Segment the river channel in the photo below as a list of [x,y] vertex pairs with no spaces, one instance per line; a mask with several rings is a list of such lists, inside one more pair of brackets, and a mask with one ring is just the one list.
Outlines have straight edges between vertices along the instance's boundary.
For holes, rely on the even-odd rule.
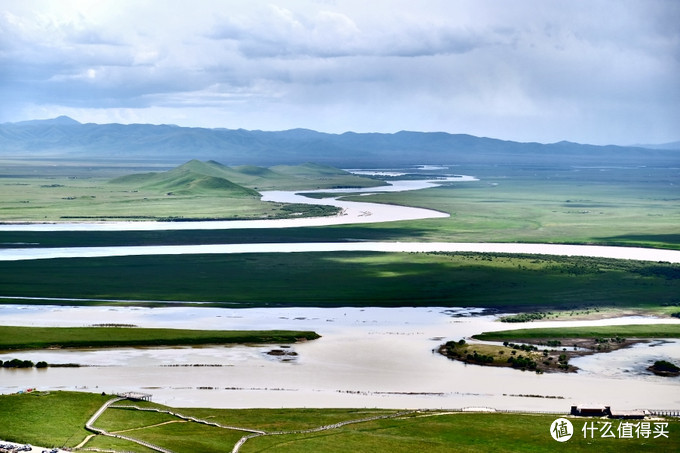
[[[30,306],[0,306],[0,322],[5,325],[50,326],[82,326],[100,323],[131,323],[139,326],[212,329],[293,329],[314,330],[323,335],[320,339],[299,344],[160,348],[124,348],[112,350],[56,350],[2,354],[0,360],[18,358],[51,363],[79,363],[85,367],[18,370],[0,369],[0,393],[16,392],[26,388],[79,390],[97,392],[139,391],[152,394],[154,401],[179,407],[344,407],[431,408],[491,407],[500,409],[567,410],[571,404],[606,404],[621,408],[676,408],[680,406],[679,378],[657,377],[644,369],[655,359],[676,360],[680,357],[680,342],[656,342],[583,359],[577,374],[537,374],[515,370],[466,365],[449,360],[432,351],[442,342],[461,339],[483,331],[532,326],[502,324],[480,310],[447,308],[278,308],[264,309],[69,307]],[[628,317],[606,321],[610,324],[668,323],[674,321],[636,317]],[[543,322],[540,326],[598,324],[598,321]],[[291,351],[298,355],[271,356],[266,353],[272,349]]]
[[[0,393],[11,393],[29,388],[78,390],[100,392],[140,391],[152,394],[154,401],[178,407],[347,407],[432,408],[490,407],[500,409],[543,410],[565,411],[573,404],[604,404],[623,409],[646,408],[659,409],[680,407],[680,379],[654,376],[645,367],[659,359],[679,361],[680,344],[677,340],[656,342],[573,361],[581,369],[580,373],[539,375],[515,370],[467,365],[449,360],[432,351],[445,341],[462,339],[484,331],[537,326],[611,324],[674,323],[678,320],[631,317],[602,321],[547,322],[509,325],[496,322],[497,317],[472,308],[268,308],[254,309],[30,306],[0,304],[0,324],[32,326],[85,326],[104,323],[133,324],[142,327],[163,327],[209,329],[296,329],[317,331],[323,338],[299,344],[230,346],[190,348],[126,348],[103,350],[54,350],[0,354],[0,360],[16,358],[53,363],[78,363],[80,368],[0,369]],[[0,249],[0,260],[84,256],[113,256],[118,254],[289,252],[332,250],[421,251],[446,250],[571,254],[680,262],[680,252],[628,248],[560,246],[549,244],[344,243],[336,244],[257,244],[186,246],[182,248],[134,247],[51,249]],[[268,228],[398,220],[447,216],[436,211],[383,205],[303,198],[307,202],[337,205],[344,210],[343,215],[328,218],[234,222],[136,222],[0,225],[0,230],[105,230],[230,228]],[[264,193],[269,200],[302,202],[291,192]],[[276,356],[267,354],[272,348],[296,353]]]

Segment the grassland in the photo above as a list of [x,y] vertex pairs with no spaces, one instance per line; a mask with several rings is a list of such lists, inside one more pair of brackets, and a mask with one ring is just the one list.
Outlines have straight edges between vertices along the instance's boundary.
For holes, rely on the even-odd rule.
[[[450,218],[365,225],[295,229],[291,231],[236,231],[150,234],[145,232],[81,233],[75,241],[59,234],[31,233],[0,233],[0,243],[53,243],[61,239],[64,246],[97,243],[101,245],[161,243],[166,239],[175,243],[210,243],[217,236],[225,242],[332,241],[349,239],[415,241],[588,243],[680,249],[680,183],[677,170],[672,168],[586,168],[539,166],[532,168],[500,165],[461,167],[454,170],[480,177],[480,181],[451,183],[432,189],[348,198],[357,200],[425,207],[449,213]],[[35,166],[3,167],[0,195],[0,221],[86,219],[93,220],[103,218],[149,220],[164,218],[268,218],[331,213],[309,210],[317,208],[264,203],[243,194],[230,197],[195,178],[191,194],[181,194],[176,168],[163,182],[139,173],[124,184],[107,184],[116,176],[134,173],[135,168]],[[333,174],[328,168],[310,165],[291,167],[224,167],[217,163],[187,163],[184,170],[215,178],[220,176],[250,189],[307,189],[344,186],[371,186],[380,182],[351,175]]]
[[209,187],[199,184],[190,190],[180,190],[170,195],[171,190],[164,192],[159,187],[135,188],[108,184],[104,180],[56,178],[47,181],[42,178],[23,178],[18,181],[4,180],[0,194],[0,221],[30,221],[39,222],[54,221],[153,220],[198,219],[240,219],[279,218],[293,216],[335,214],[335,208],[326,211],[305,205],[295,205],[293,211],[283,203],[262,202],[257,195],[236,191],[225,191],[218,186]]
[[[194,301],[229,307],[272,306],[473,306],[512,311],[549,310],[598,310],[605,307],[635,309],[669,314],[678,311],[680,288],[680,271],[677,265],[605,259],[489,254],[344,252],[340,253],[318,253],[156,256],[58,259],[0,262],[0,295],[10,297],[58,297],[62,298],[132,300],[129,304],[144,305],[146,301]],[[91,304],[114,304],[102,301]]]
[[[498,173],[491,173],[494,168],[478,169],[481,180],[476,182],[461,182],[418,191],[380,194],[366,197],[350,197],[351,200],[377,202],[430,208],[449,213],[451,217],[447,219],[426,220],[387,225],[388,229],[399,228],[404,230],[403,240],[466,242],[529,242],[588,243],[680,249],[680,191],[677,170],[671,169],[573,169],[537,169],[531,173],[509,168],[497,168]],[[367,228],[383,228],[379,225]]]
[[[144,407],[170,411],[186,417],[194,417],[223,425],[272,432],[301,431],[348,421],[360,421],[329,430],[260,436],[247,441],[240,451],[247,453],[267,451],[288,452],[338,452],[342,451],[373,452],[378,451],[409,452],[490,451],[513,452],[517,451],[552,452],[560,446],[573,451],[677,451],[680,446],[680,422],[672,419],[652,421],[667,423],[668,438],[602,438],[597,431],[594,438],[585,439],[582,432],[583,425],[593,419],[573,418],[574,436],[565,444],[557,444],[550,435],[550,425],[558,415],[532,414],[472,413],[449,411],[414,412],[401,415],[396,411],[349,409],[256,409],[240,410],[200,409],[177,409],[150,403],[134,403]],[[86,420],[111,396],[69,392],[0,395],[0,439],[45,446],[74,447],[83,441],[89,433],[83,428]],[[200,451],[205,453],[230,451],[235,443],[246,433],[187,421],[169,414],[124,408],[133,402],[121,402],[105,411],[95,424],[98,428],[154,443],[179,453]],[[98,435],[87,442],[84,447],[105,448],[145,453],[151,451],[131,442]],[[604,423],[598,419],[593,422],[599,427]],[[613,421],[614,430],[619,422]]]
[[0,326],[0,350],[16,350],[57,348],[68,348],[146,346],[164,346],[251,343],[268,343],[295,342],[301,340],[312,340],[320,337],[317,333],[305,331],[223,331],[172,329],[155,329],[131,327],[88,327],[66,328]]
[[482,333],[474,336],[475,340],[496,341],[530,339],[563,339],[586,338],[612,338],[619,337],[628,339],[633,338],[680,338],[680,325],[674,324],[652,324],[646,325],[606,326],[578,327],[540,328],[509,330]]
[[215,162],[191,161],[183,165],[166,171],[134,173],[134,167],[117,168],[74,165],[46,169],[44,165],[17,164],[1,167],[0,221],[78,221],[125,220],[252,219],[331,215],[337,212],[335,207],[263,202],[257,190],[270,189],[303,189],[376,186],[380,181],[354,175],[334,168],[311,164],[267,168],[255,167],[227,167]]

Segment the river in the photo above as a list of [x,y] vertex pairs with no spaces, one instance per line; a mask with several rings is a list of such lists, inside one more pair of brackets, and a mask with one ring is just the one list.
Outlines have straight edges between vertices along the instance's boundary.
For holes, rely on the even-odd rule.
[[[5,325],[54,326],[81,326],[102,323],[132,323],[138,326],[213,329],[292,329],[315,330],[323,336],[317,340],[293,345],[150,348],[123,348],[112,350],[57,350],[1,354],[0,360],[18,358],[51,363],[80,363],[88,367],[20,370],[0,369],[0,393],[15,392],[25,388],[82,390],[96,392],[140,391],[153,394],[153,401],[178,407],[334,407],[451,408],[483,406],[501,409],[550,410],[565,411],[573,404],[607,404],[619,408],[680,408],[679,379],[658,377],[646,371],[642,365],[614,375],[607,370],[634,352],[643,356],[628,360],[645,365],[653,358],[676,360],[680,357],[680,343],[673,341],[651,347],[645,345],[602,355],[583,364],[583,371],[577,374],[543,374],[463,364],[449,360],[431,351],[447,340],[458,340],[483,331],[531,327],[525,324],[500,324],[494,316],[481,314],[479,310],[443,308],[274,308],[262,309],[62,307],[36,306],[0,306],[0,322]],[[608,324],[672,323],[677,321],[666,319],[627,317],[607,321]],[[298,354],[287,361],[266,354],[269,349],[287,346]],[[602,324],[598,321],[541,322],[540,326]]]
[[[16,358],[53,363],[80,363],[85,367],[17,370],[0,369],[0,393],[16,392],[27,388],[80,390],[98,392],[138,391],[151,393],[155,402],[181,407],[336,407],[451,408],[488,406],[500,409],[552,410],[564,411],[574,404],[606,404],[618,408],[680,408],[679,378],[662,378],[645,371],[645,364],[656,357],[674,361],[680,360],[680,346],[677,341],[656,342],[580,360],[583,371],[577,374],[537,374],[513,370],[460,364],[432,352],[446,340],[457,340],[481,332],[511,327],[478,309],[426,308],[286,308],[232,309],[171,307],[159,308],[83,307],[0,305],[0,325],[81,326],[103,323],[134,324],[140,326],[209,329],[293,329],[314,330],[323,336],[318,340],[292,345],[273,345],[298,353],[287,361],[266,354],[273,346],[256,345],[191,348],[124,348],[112,350],[55,350],[1,354],[0,360]],[[482,244],[357,242],[353,243],[257,244],[222,244],[195,246],[95,247],[47,249],[5,249],[0,252],[0,259],[9,260],[85,256],[108,256],[148,254],[296,252],[356,250],[373,251],[459,251],[558,254],[680,262],[679,251],[545,244]],[[272,200],[333,204],[344,209],[343,215],[329,218],[222,222],[130,222],[0,225],[0,230],[29,230],[58,231],[229,228],[270,228],[400,220],[448,215],[430,210],[334,200],[314,200],[287,192],[262,194]],[[677,323],[678,320],[628,317],[614,320],[569,322],[558,325],[595,325],[621,323]],[[513,328],[551,325],[547,323],[513,324]]]
[[38,248],[3,249],[0,255],[0,261],[9,261],[56,258],[76,258],[122,256],[198,254],[284,253],[307,252],[340,252],[355,251],[378,252],[459,252],[536,254],[595,257],[649,261],[664,261],[674,263],[680,263],[680,251],[629,247],[547,244],[503,243],[459,243],[437,242],[350,242],[346,243],[271,243],[239,244],[215,244],[168,246],[130,246],[96,247]]
[[[0,231],[130,231],[190,229],[194,230],[231,229],[251,228],[255,229],[270,228],[284,228],[338,225],[424,219],[431,218],[447,218],[449,214],[428,209],[372,203],[343,201],[332,197],[320,199],[305,197],[297,191],[261,191],[262,201],[286,203],[300,203],[318,205],[331,205],[341,209],[341,215],[332,216],[285,219],[171,222],[133,221],[26,223],[12,223],[0,224]],[[333,189],[304,191],[304,193],[328,193],[340,195],[344,193],[363,194],[417,190],[436,186],[442,183],[456,181],[477,181],[474,177],[462,175],[432,180],[412,180],[394,181],[385,186],[355,189]]]

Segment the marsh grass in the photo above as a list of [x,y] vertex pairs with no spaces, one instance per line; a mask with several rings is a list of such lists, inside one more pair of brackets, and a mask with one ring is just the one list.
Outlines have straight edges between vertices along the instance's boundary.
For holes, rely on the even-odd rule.
[[680,280],[679,265],[593,258],[461,253],[398,253],[338,252],[331,253],[153,256],[35,260],[0,262],[0,295],[7,296],[56,297],[128,300],[155,301],[199,301],[232,307],[261,306],[470,306],[524,311],[533,310],[580,310],[601,307],[651,310],[662,313],[677,309]]
[[[365,196],[348,196],[352,200],[424,207],[450,213],[450,218],[365,225],[294,229],[290,231],[253,231],[219,232],[220,240],[228,242],[331,241],[353,239],[415,241],[588,243],[680,249],[680,235],[677,227],[680,223],[680,177],[674,168],[594,168],[540,165],[533,167],[504,165],[460,167],[454,170],[481,177],[480,181],[451,183],[432,189]],[[254,198],[234,198],[215,196],[215,191],[199,196],[168,196],[163,192],[138,190],[124,185],[106,184],[112,176],[133,172],[133,168],[119,168],[114,172],[105,167],[75,167],[57,171],[54,166],[29,167],[23,174],[13,170],[0,181],[0,220],[60,220],[64,215],[73,220],[96,220],[102,218],[149,220],[164,218],[256,218],[328,214],[297,206],[292,212],[280,204],[263,203]],[[0,242],[33,242],[57,244],[55,237],[61,239],[61,246],[148,244],[179,243],[214,243],[216,232],[194,232],[190,235],[174,232],[79,233],[77,238],[56,233],[40,237],[36,233],[20,234],[0,232]],[[301,178],[278,177],[270,180],[266,188],[301,189]],[[318,186],[320,181],[327,186],[362,185],[354,176],[335,175],[340,179],[309,180]],[[326,176],[313,167],[317,178]],[[243,179],[243,183],[255,184],[255,180]],[[250,170],[246,168],[239,174],[246,175]],[[262,179],[259,173],[250,176]]]
[[269,331],[226,331],[142,328],[90,327],[65,328],[59,327],[28,327],[0,326],[0,350],[17,350],[59,348],[94,348],[144,346],[177,346],[184,345],[280,343],[295,342],[300,339],[312,340],[320,337],[313,332],[275,330]]
[[613,173],[590,171],[577,172],[561,171],[552,175],[538,174],[534,175],[488,176],[477,182],[454,183],[430,189],[347,198],[354,201],[376,202],[429,208],[449,213],[451,218],[406,222],[388,227],[404,228],[404,240],[409,240],[407,232],[409,227],[421,233],[418,240],[464,242],[532,242],[589,243],[680,249],[680,238],[677,227],[680,223],[678,176],[672,170],[654,169],[650,174],[622,170]]
[[614,338],[618,337],[627,339],[634,338],[680,338],[680,324],[646,324],[644,325],[606,326],[577,327],[540,328],[509,330],[504,331],[486,332],[474,336],[475,339],[490,341],[525,339],[574,338]]

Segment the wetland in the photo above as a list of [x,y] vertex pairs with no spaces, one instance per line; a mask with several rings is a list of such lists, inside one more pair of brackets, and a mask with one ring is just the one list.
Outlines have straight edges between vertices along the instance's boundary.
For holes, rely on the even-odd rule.
[[[311,341],[214,345],[117,345],[112,348],[81,347],[2,352],[0,359],[80,366],[0,370],[3,394],[31,388],[103,393],[134,391],[153,394],[154,401],[178,407],[249,408],[416,408],[491,407],[500,409],[561,411],[573,404],[600,402],[626,408],[676,408],[678,377],[657,375],[647,369],[658,361],[676,362],[680,354],[675,313],[680,311],[677,220],[672,169],[658,170],[661,177],[651,183],[645,170],[626,168],[610,171],[570,168],[539,170],[533,176],[517,169],[439,167],[376,172],[392,185],[372,181],[366,195],[323,187],[307,198],[289,190],[266,192],[258,202],[328,205],[335,211],[324,217],[303,217],[289,210],[289,219],[276,219],[162,222],[157,219],[47,219],[0,224],[1,326],[80,328],[102,324],[135,325],[142,329],[199,329],[205,331],[283,330],[315,332],[322,337]],[[596,354],[574,353],[566,362],[559,359],[574,345],[555,347],[553,362],[566,363],[569,373],[536,373],[523,366],[488,367],[448,359],[437,352],[443,343],[463,341],[481,356],[490,341],[473,338],[483,332],[556,327],[600,328],[604,326],[626,326],[625,342]],[[633,324],[668,331],[664,338],[639,341],[629,334]],[[210,183],[184,201],[187,214],[206,197],[215,202]],[[499,323],[500,318],[539,311],[552,314],[533,322]],[[515,335],[492,346],[515,352],[501,343],[528,344],[535,340]],[[44,194],[64,187],[38,187]],[[545,337],[534,341],[563,341]]]

